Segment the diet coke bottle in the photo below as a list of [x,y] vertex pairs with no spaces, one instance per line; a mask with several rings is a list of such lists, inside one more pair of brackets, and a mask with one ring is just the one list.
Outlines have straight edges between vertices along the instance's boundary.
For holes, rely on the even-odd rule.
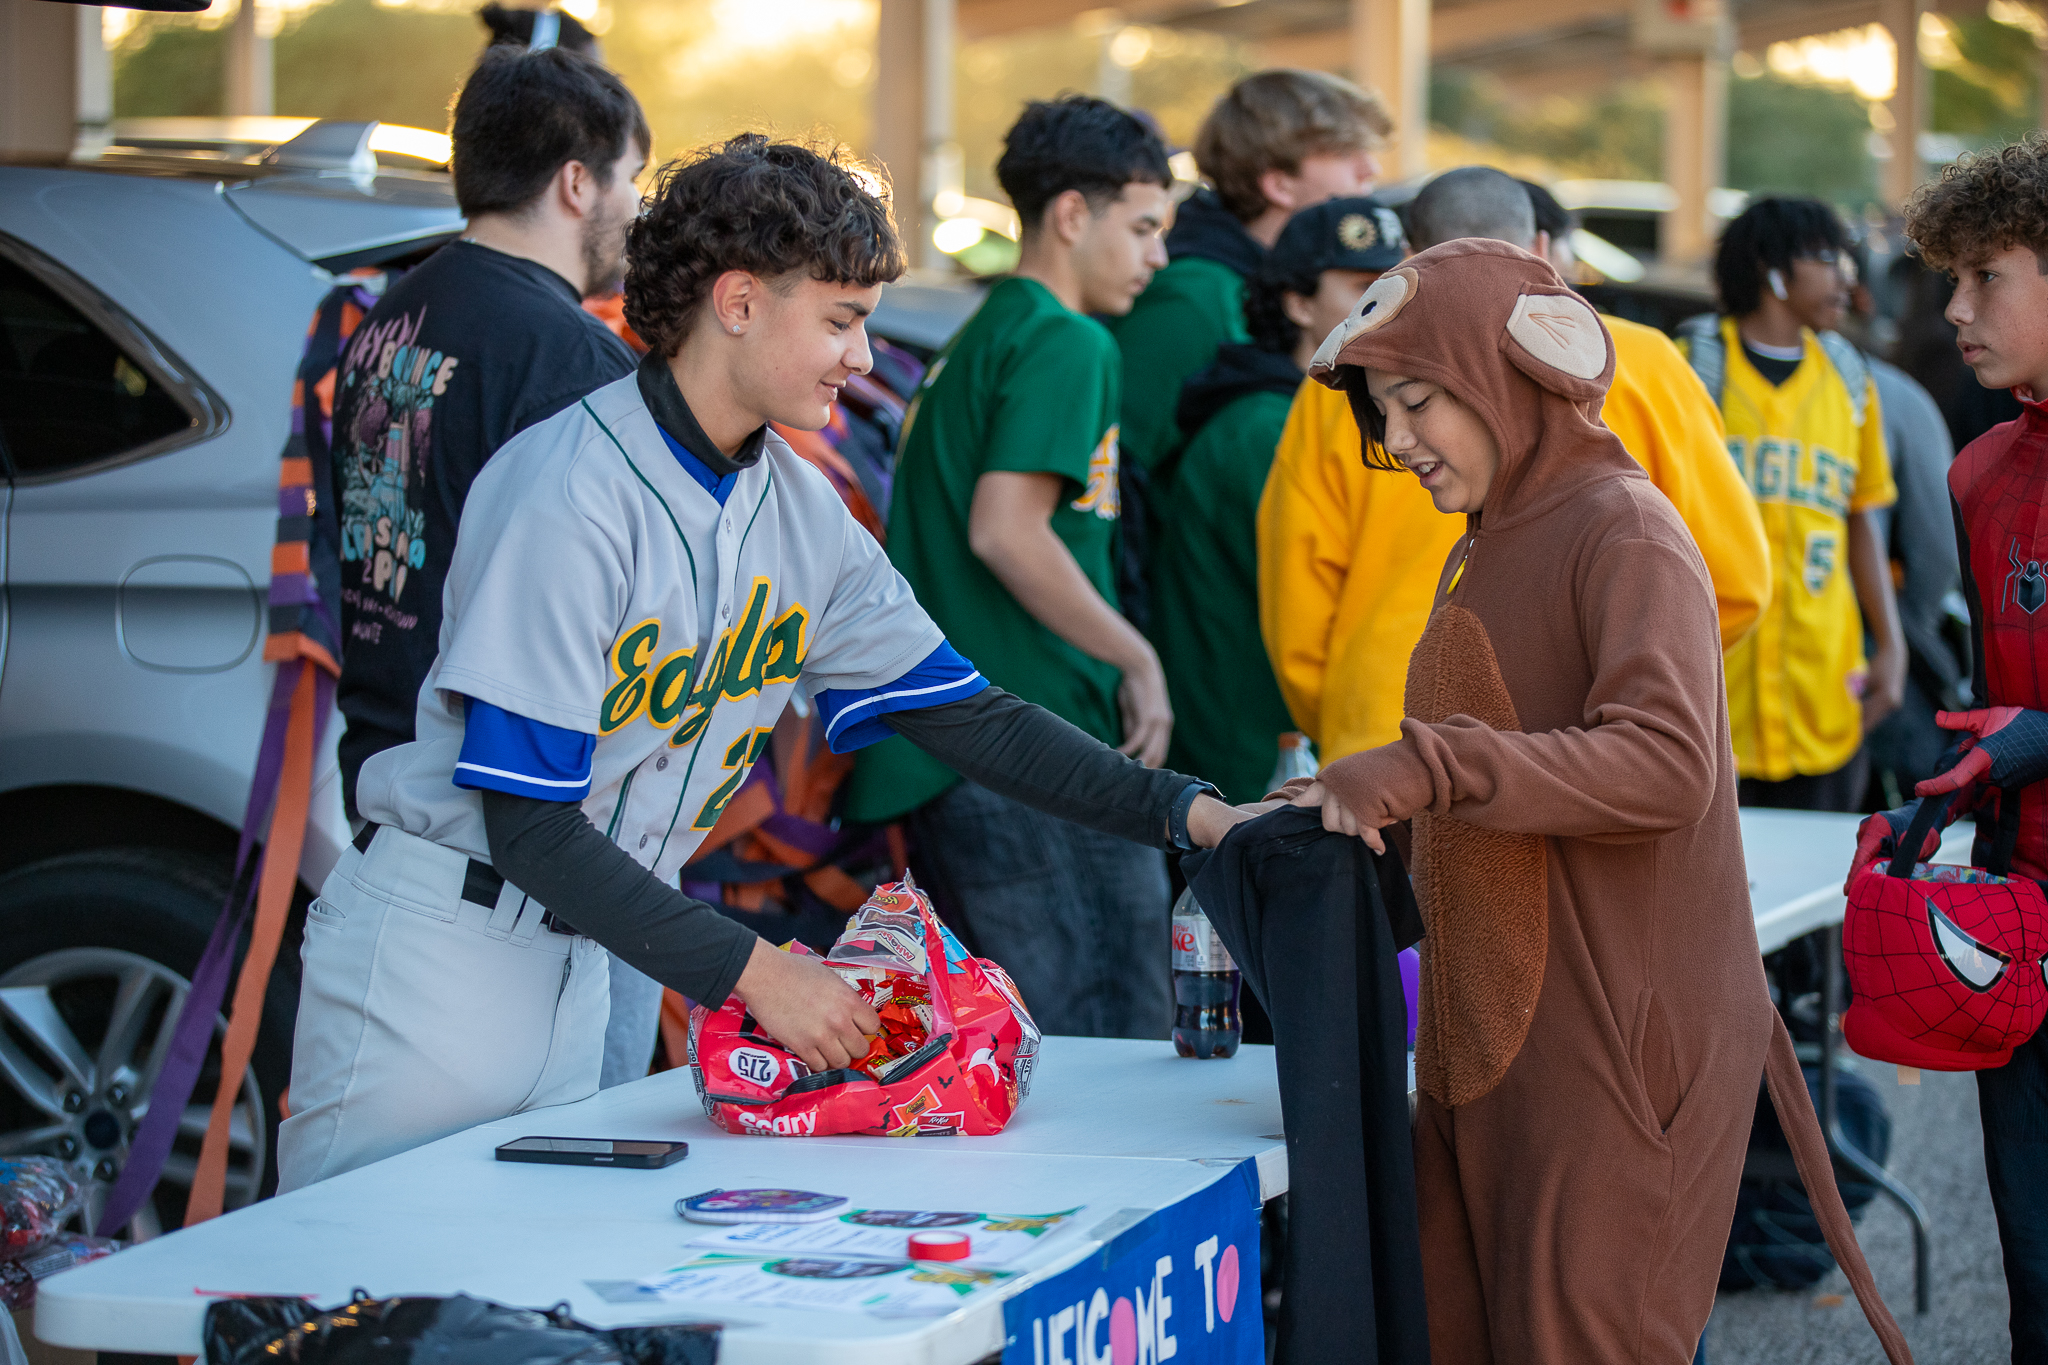
[[1231,1057],[1238,1049],[1242,1032],[1239,1003],[1242,975],[1189,889],[1183,893],[1172,912],[1172,964],[1176,1011],[1173,1038],[1178,1055],[1193,1058]]

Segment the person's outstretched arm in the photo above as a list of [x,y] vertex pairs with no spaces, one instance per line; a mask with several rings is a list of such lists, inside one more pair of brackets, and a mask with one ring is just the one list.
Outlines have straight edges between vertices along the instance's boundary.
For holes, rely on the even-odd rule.
[[1574,606],[1595,672],[1580,726],[1537,733],[1501,732],[1465,716],[1434,724],[1404,720],[1402,740],[1331,763],[1297,803],[1304,804],[1338,804],[1363,829],[1381,828],[1425,810],[1451,814],[1479,827],[1515,832],[1626,841],[1657,836],[1703,819],[1715,790],[1717,752],[1727,741],[1722,719],[1720,636],[1711,586],[1693,556],[1668,543],[1637,538],[1601,550]]
[[991,685],[968,699],[933,707],[896,711],[882,717],[885,724],[966,777],[1012,800],[1098,831],[1161,849],[1175,849],[1176,817],[1184,823],[1188,842],[1197,847],[1212,847],[1230,826],[1251,815],[1206,794],[1207,783],[1169,770],[1147,767],[1041,708]]
[[661,881],[593,826],[578,802],[546,800],[487,789],[480,791],[493,869],[560,919],[669,988],[714,1008],[736,993],[765,1028],[815,1071],[846,1066],[866,1052],[865,1037],[880,1028],[876,1014],[839,976],[816,960],[776,950],[745,927]]

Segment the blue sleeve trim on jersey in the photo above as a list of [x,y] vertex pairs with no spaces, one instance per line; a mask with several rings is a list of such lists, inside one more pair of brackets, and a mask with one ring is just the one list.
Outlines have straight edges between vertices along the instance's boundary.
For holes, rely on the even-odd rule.
[[990,683],[949,645],[944,643],[904,675],[879,688],[826,690],[814,698],[825,721],[825,735],[832,753],[846,754],[889,737],[895,733],[880,717],[891,712],[930,707],[963,700],[984,690]]
[[595,736],[518,715],[472,697],[465,697],[466,719],[464,738],[452,779],[455,786],[467,789],[486,789],[551,801],[580,802],[590,795]]

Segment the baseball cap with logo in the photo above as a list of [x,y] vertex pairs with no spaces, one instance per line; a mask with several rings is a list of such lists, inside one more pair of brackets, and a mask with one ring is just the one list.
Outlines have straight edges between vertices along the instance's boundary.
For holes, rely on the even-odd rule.
[[1393,210],[1368,197],[1339,197],[1292,214],[1266,257],[1265,272],[1276,279],[1295,279],[1332,269],[1383,272],[1400,263],[1407,254],[1407,245],[1399,219]]

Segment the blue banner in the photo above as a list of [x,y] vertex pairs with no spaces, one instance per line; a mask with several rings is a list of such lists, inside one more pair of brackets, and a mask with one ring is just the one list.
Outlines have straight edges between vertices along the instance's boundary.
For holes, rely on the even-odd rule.
[[1264,1331],[1260,1277],[1260,1197],[1256,1161],[1246,1160],[1200,1191],[1126,1229],[1084,1261],[1006,1301],[1004,1365],[1259,1365],[1264,1361]]

